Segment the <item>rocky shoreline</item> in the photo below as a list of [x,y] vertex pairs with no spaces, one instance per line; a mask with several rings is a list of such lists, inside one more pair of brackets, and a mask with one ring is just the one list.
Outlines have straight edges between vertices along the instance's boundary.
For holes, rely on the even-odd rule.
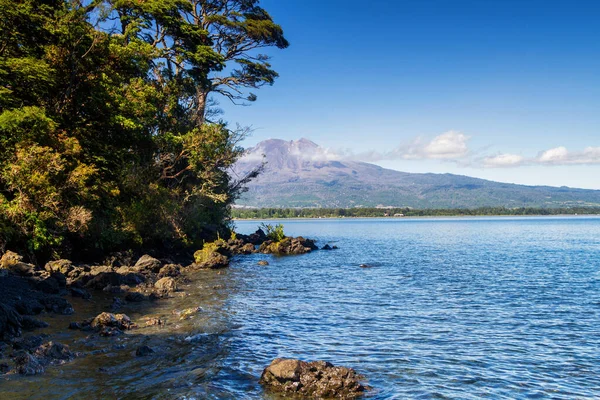
[[[118,312],[124,305],[147,302],[153,302],[181,294],[181,288],[187,281],[187,274],[200,270],[217,270],[227,267],[232,257],[242,255],[258,253],[282,256],[307,253],[319,249],[313,240],[300,237],[287,237],[279,241],[270,240],[261,229],[250,235],[235,235],[228,240],[219,240],[205,244],[203,248],[195,253],[192,262],[177,262],[168,258],[157,258],[145,254],[135,260],[130,252],[115,254],[99,265],[77,264],[65,259],[50,261],[42,267],[25,262],[22,256],[10,251],[5,252],[0,261],[0,374],[38,375],[44,372],[46,367],[66,363],[82,355],[47,335],[35,335],[35,329],[48,327],[48,323],[36,318],[42,314],[72,316],[71,323],[63,329],[79,330],[88,334],[89,338],[118,336],[127,331],[140,328],[127,315]],[[338,393],[346,393],[338,387],[339,376],[329,374],[332,370],[327,369],[327,374],[318,373],[318,377],[327,376],[327,380],[319,380],[320,390],[307,389],[312,378],[303,378],[302,384],[286,385],[284,392],[290,392],[290,387],[296,387],[295,394],[311,397],[340,397]],[[81,317],[67,298],[78,298],[82,301],[90,301],[100,293],[105,297],[112,297],[112,305],[99,314]],[[154,354],[154,350],[148,346],[142,345],[135,350],[135,357],[143,357]],[[266,379],[263,373],[262,383],[271,390],[280,391],[282,385],[272,385],[278,378]],[[198,312],[198,307],[178,311],[178,316],[181,321]],[[358,376],[344,372],[345,376],[356,380],[356,384],[343,386],[344,390],[351,388],[364,388],[359,382]],[[147,317],[145,326],[162,326],[165,322],[159,318]],[[326,245],[320,249],[332,250],[337,247]],[[315,368],[309,367],[300,370],[311,372]],[[258,265],[268,265],[267,261],[261,260]],[[322,368],[329,368],[330,364],[325,363]]]

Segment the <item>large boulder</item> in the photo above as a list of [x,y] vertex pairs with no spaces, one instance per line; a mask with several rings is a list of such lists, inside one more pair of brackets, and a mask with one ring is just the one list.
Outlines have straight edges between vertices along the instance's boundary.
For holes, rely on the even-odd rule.
[[259,252],[267,254],[284,255],[295,255],[308,253],[313,250],[317,250],[318,248],[313,240],[300,237],[292,238],[294,237],[287,237],[277,242],[269,240],[264,242],[259,248]]
[[133,329],[136,326],[126,314],[115,314],[104,312],[92,319],[89,319],[79,323],[71,323],[70,329],[75,329],[90,330],[98,332],[101,336],[113,336],[121,333],[125,330]]
[[45,270],[51,273],[55,273],[57,272],[62,274],[68,277],[75,268],[70,260],[64,259],[59,259],[61,260],[49,261],[45,266]]
[[141,272],[147,272],[158,273],[163,265],[159,260],[148,255],[144,255],[139,258],[134,267],[134,270]]
[[181,275],[181,266],[177,264],[165,264],[160,270],[158,274],[159,279],[160,278],[167,277],[176,277],[180,275]]
[[36,269],[34,265],[22,262],[23,257],[11,251],[7,251],[0,259],[0,268],[7,270],[17,275],[24,276],[34,276]]
[[176,282],[172,277],[166,277],[159,279],[154,285],[157,290],[162,293],[171,293],[177,291],[178,289]]
[[194,268],[209,269],[215,269],[224,268],[229,265],[229,258],[218,251],[212,246],[205,246],[204,248],[195,252],[194,255],[195,262],[190,267]]
[[263,372],[259,382],[269,390],[286,394],[315,398],[342,398],[346,399],[353,398],[363,395],[368,388],[361,384],[362,376],[358,375],[353,369],[344,367],[336,367],[330,363],[323,361],[305,362],[300,360],[279,358],[274,360]]
[[7,304],[0,303],[0,339],[5,338],[20,336],[21,332],[22,322],[22,316],[11,306]]

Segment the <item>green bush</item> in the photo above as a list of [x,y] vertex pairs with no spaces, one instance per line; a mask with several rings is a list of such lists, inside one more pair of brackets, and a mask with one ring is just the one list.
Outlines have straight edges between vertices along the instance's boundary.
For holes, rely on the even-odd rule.
[[269,239],[275,242],[279,242],[286,238],[286,236],[284,233],[284,228],[283,224],[278,224],[274,226],[270,224],[267,224],[263,223],[260,227],[264,230],[266,234]]

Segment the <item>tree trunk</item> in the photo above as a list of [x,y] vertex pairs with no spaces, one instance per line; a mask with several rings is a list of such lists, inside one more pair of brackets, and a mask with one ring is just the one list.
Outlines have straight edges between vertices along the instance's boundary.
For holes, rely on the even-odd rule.
[[205,121],[208,92],[200,88],[197,88],[196,101],[196,110],[195,121],[198,128],[202,126]]

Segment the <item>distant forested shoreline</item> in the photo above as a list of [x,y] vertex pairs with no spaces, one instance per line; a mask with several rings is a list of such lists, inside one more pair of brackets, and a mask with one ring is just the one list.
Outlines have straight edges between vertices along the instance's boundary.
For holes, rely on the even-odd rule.
[[344,218],[387,217],[391,218],[406,217],[451,216],[525,216],[564,215],[585,215],[600,214],[600,207],[543,208],[528,207],[518,208],[492,207],[480,207],[482,208],[464,209],[423,209],[401,208],[273,208],[245,209],[237,208],[232,210],[232,218],[237,219],[260,219],[283,218]]

